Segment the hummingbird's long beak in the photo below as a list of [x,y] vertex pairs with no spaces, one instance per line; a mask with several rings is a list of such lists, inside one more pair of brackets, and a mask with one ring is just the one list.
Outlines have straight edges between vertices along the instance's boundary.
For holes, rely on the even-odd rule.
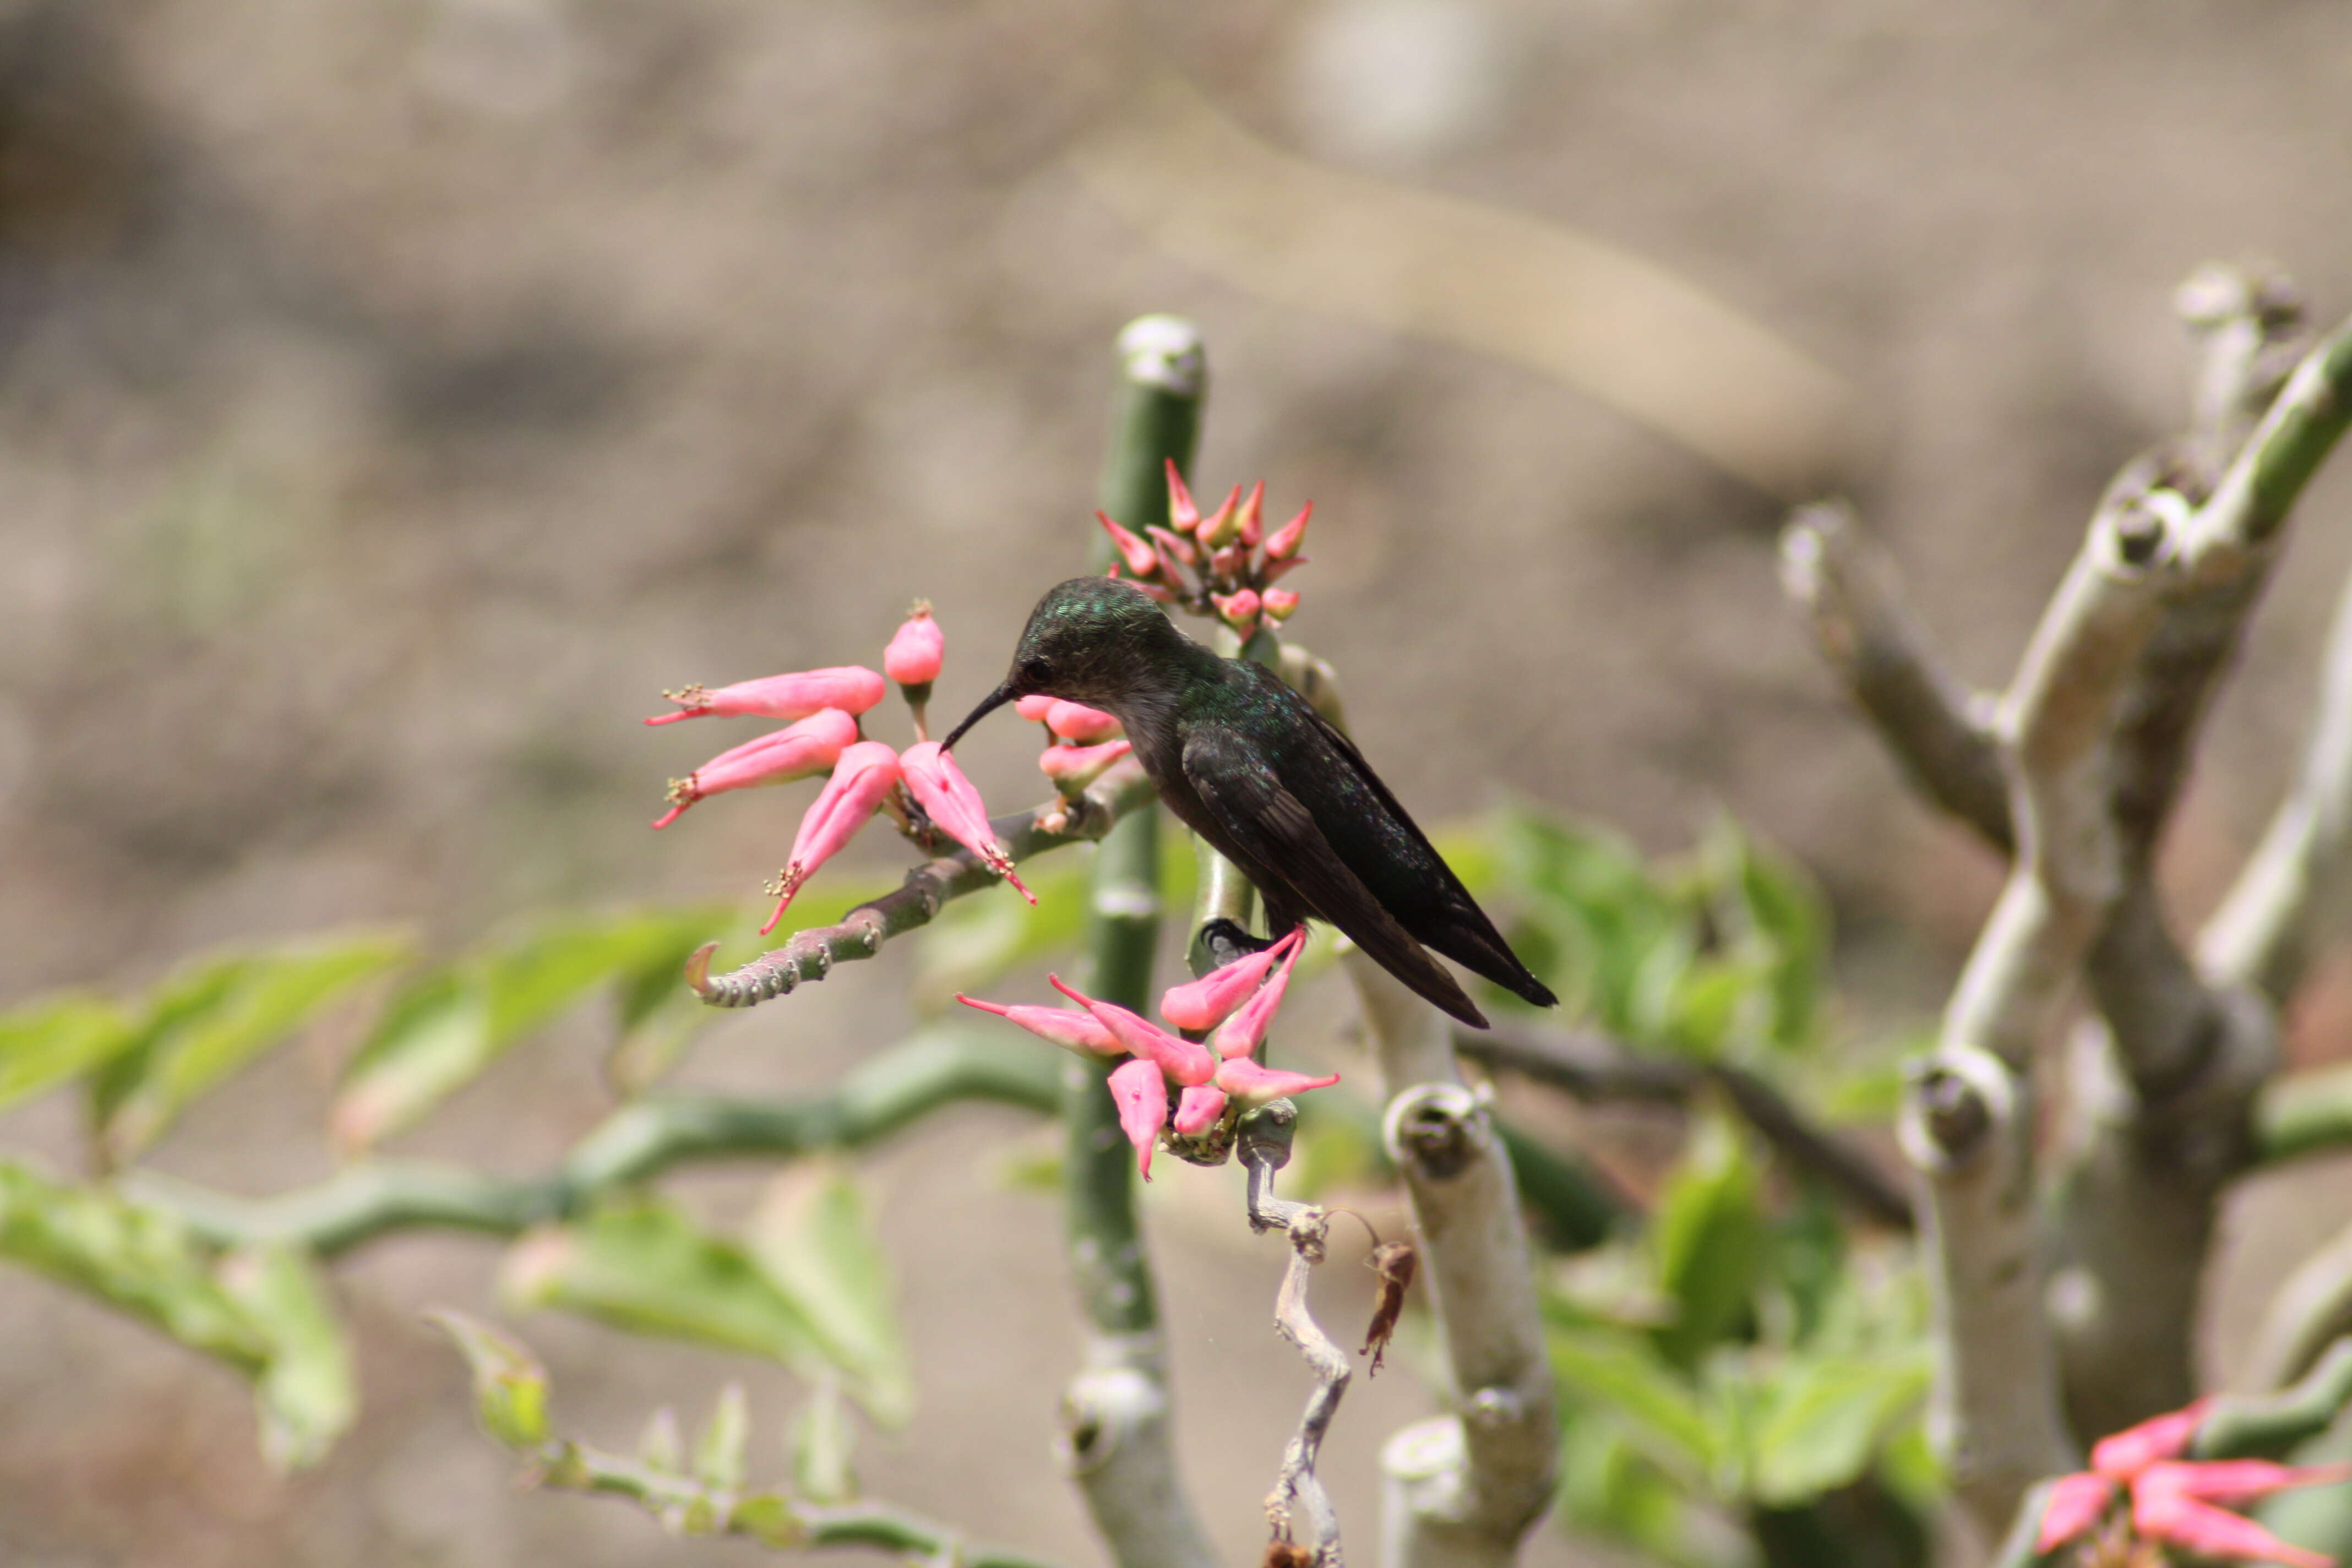
[[961,736],[989,713],[1014,699],[1012,683],[1008,680],[982,701],[940,743],[941,752],[949,752]]

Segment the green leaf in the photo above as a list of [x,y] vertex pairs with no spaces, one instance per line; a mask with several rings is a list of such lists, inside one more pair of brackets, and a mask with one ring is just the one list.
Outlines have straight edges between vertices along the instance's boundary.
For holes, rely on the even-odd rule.
[[736,1502],[729,1515],[726,1526],[729,1532],[746,1536],[775,1550],[792,1550],[803,1544],[807,1533],[805,1525],[785,1497],[772,1492],[755,1493]]
[[689,908],[647,917],[668,924],[669,941],[650,937],[641,954],[620,971],[616,978],[616,1038],[605,1064],[606,1079],[622,1098],[634,1098],[660,1079],[683,1055],[693,1040],[717,1016],[684,982],[683,966],[695,949],[723,935],[733,911],[719,906]]
[[1728,816],[1717,817],[1701,846],[1700,861],[1710,906],[1726,948],[1757,965],[1772,1006],[1763,1037],[1768,1044],[1787,1051],[1812,1044],[1831,926],[1820,892],[1797,865],[1758,844]]
[[860,1491],[853,1463],[855,1434],[836,1378],[818,1378],[810,1400],[795,1414],[788,1437],[793,1489],[800,1497],[821,1505],[854,1501]]
[[844,1359],[808,1311],[779,1288],[744,1249],[703,1233],[676,1209],[651,1199],[620,1199],[598,1208],[580,1222],[530,1232],[510,1248],[501,1274],[501,1297],[515,1310],[559,1307],[630,1331],[681,1339],[768,1357],[811,1376]]
[[751,1255],[767,1275],[817,1326],[855,1394],[877,1421],[896,1426],[912,1412],[912,1374],[897,1320],[892,1282],[856,1184],[840,1163],[816,1159],[786,1173],[774,1182],[746,1232]]
[[193,1240],[175,1215],[128,1203],[111,1193],[51,1181],[20,1163],[0,1161],[0,1254],[138,1318],[171,1337],[253,1375],[266,1370],[274,1348],[268,1337],[214,1277],[211,1256]]
[[471,1366],[478,1413],[493,1439],[517,1450],[537,1449],[548,1440],[547,1379],[543,1368],[520,1343],[478,1319],[444,1308],[425,1314],[452,1336]]
[[656,1409],[647,1422],[639,1440],[637,1458],[647,1468],[665,1475],[678,1475],[684,1472],[683,1443],[676,1413],[672,1407],[665,1405]]
[[1871,1468],[1884,1436],[1900,1416],[1924,1400],[1931,1373],[1925,1346],[1903,1356],[1790,1358],[1762,1388],[1769,1397],[1753,1443],[1751,1485],[1756,1499],[1769,1506],[1788,1506],[1849,1485]]
[[0,1108],[34,1096],[99,1068],[138,1043],[139,1034],[122,1009],[101,998],[76,992],[42,998],[0,1016]]
[[1696,1367],[1706,1348],[1739,1331],[1748,1321],[1766,1257],[1768,1236],[1759,1202],[1758,1175],[1737,1133],[1718,1115],[1703,1121],[1661,1197],[1654,1213],[1653,1237],[1661,1289],[1677,1304],[1676,1321],[1654,1331],[1655,1342],[1669,1360],[1685,1368]]
[[509,1048],[600,987],[616,982],[633,997],[649,994],[648,973],[682,956],[681,944],[705,915],[637,912],[615,916],[545,917],[412,983],[396,996],[351,1065],[331,1114],[336,1142],[346,1150],[362,1149],[410,1125],[486,1069]]
[[1623,1428],[1604,1411],[1570,1411],[1563,1426],[1559,1458],[1559,1507],[1563,1518],[1579,1531],[1628,1542],[1647,1556],[1684,1568],[1720,1568],[1722,1554],[1698,1549],[1690,1525],[1696,1512],[1680,1484],[1644,1458],[1627,1439]]
[[271,1344],[268,1363],[256,1385],[264,1457],[275,1470],[284,1474],[316,1463],[350,1426],[357,1412],[358,1398],[347,1340],[313,1259],[305,1252],[280,1246],[243,1250],[223,1258],[217,1272],[224,1287]]
[[408,939],[384,932],[362,932],[262,952],[214,956],[204,961],[160,991],[131,1049],[117,1057],[101,1080],[96,1100],[100,1132],[113,1161],[123,1162],[150,1145],[194,1100],[258,1056],[289,1037],[349,993],[409,957]]
[[739,1490],[743,1487],[750,1418],[746,1392],[740,1383],[730,1382],[721,1389],[709,1421],[696,1444],[695,1474],[707,1487],[726,1491]]
[[1697,1394],[1637,1335],[1553,1329],[1546,1336],[1551,1363],[1563,1386],[1609,1412],[1644,1455],[1690,1485],[1703,1485],[1719,1460],[1717,1436]]

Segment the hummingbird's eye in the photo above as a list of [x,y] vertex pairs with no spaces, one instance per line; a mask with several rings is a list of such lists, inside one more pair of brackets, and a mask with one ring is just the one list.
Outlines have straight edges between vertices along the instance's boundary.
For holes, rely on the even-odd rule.
[[1044,658],[1031,658],[1022,661],[1020,668],[1020,677],[1025,684],[1040,687],[1051,678],[1051,666]]

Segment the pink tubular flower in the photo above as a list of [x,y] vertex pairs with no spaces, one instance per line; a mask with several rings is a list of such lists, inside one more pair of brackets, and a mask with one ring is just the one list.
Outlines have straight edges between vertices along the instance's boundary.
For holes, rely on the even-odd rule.
[[[2256,1521],[2201,1500],[2167,1473],[2199,1467],[2168,1462],[2152,1468],[2132,1489],[2132,1528],[2142,1539],[2178,1545],[2203,1557],[2284,1564],[2288,1568],[2336,1568],[2333,1557],[2285,1542]],[[2315,1484],[2315,1480],[2296,1480],[2285,1485]]]
[[806,718],[824,709],[833,708],[856,716],[878,704],[887,689],[882,677],[871,669],[852,666],[784,674],[732,684],[712,690],[696,684],[663,695],[678,705],[678,711],[646,718],[646,724],[660,725],[699,717],[761,716],[789,721]]
[[889,747],[875,742],[860,742],[843,750],[829,781],[803,818],[787,866],[768,889],[779,901],[760,934],[772,931],[807,878],[848,842],[877,809],[899,777],[898,755]]
[[1260,595],[1261,607],[1265,616],[1278,624],[1286,620],[1298,605],[1299,595],[1296,591],[1276,587],[1267,587]]
[[1223,1115],[1229,1098],[1224,1092],[1212,1086],[1202,1085],[1183,1088],[1171,1123],[1174,1131],[1183,1136],[1196,1136],[1208,1131]]
[[1201,559],[1201,552],[1190,541],[1170,530],[1149,524],[1145,531],[1157,548],[1162,566],[1171,560],[1186,566],[1196,566]]
[[1114,1068],[1108,1075],[1108,1085],[1123,1131],[1138,1152],[1139,1173],[1149,1182],[1150,1162],[1157,1136],[1168,1119],[1167,1084],[1156,1064],[1139,1058]]
[[[1133,579],[1133,585],[1148,596],[1161,604],[1174,604],[1175,594],[1160,583],[1144,579]],[[1114,562],[1106,574],[1108,578],[1119,579],[1120,565]],[[1162,558],[1158,563],[1162,574],[1172,574],[1172,566]]]
[[2158,1460],[2175,1458],[2186,1451],[2198,1427],[2211,1408],[2210,1397],[2195,1401],[2181,1409],[2158,1415],[2100,1439],[2090,1450],[2090,1469],[2109,1479],[2127,1483]]
[[1340,1080],[1337,1073],[1318,1079],[1300,1073],[1265,1068],[1245,1056],[1219,1061],[1212,1079],[1216,1087],[1250,1108],[1281,1097],[1334,1085]]
[[1054,706],[1062,700],[1045,694],[1033,694],[1017,699],[1014,704],[1016,713],[1022,719],[1033,721],[1044,721]]
[[1100,1021],[1086,1011],[1061,1007],[1002,1005],[957,994],[958,1002],[1001,1016],[1036,1036],[1074,1053],[1115,1058],[1127,1054]]
[[1048,983],[1102,1022],[1122,1048],[1150,1062],[1179,1084],[1189,1088],[1210,1081],[1216,1063],[1205,1047],[1168,1033],[1130,1010],[1118,1005],[1090,998],[1049,973]]
[[1254,1056],[1283,999],[1292,970],[1304,948],[1303,928],[1290,933],[1295,942],[1279,969],[1265,984],[1248,996],[1240,1008],[1223,1023],[1213,1038],[1213,1048],[1220,1058],[1228,1060]]
[[950,753],[941,751],[939,742],[926,741],[908,749],[898,759],[901,774],[912,796],[936,826],[979,858],[992,870],[1011,883],[1033,905],[1037,900],[1018,878],[1010,857],[994,837],[982,798]]
[[2091,1531],[2122,1491],[2129,1493],[2131,1533],[2141,1542],[2177,1546],[2202,1557],[2285,1564],[2289,1568],[2334,1568],[2333,1559],[2282,1541],[2254,1521],[2214,1505],[2249,1501],[2282,1489],[2352,1479],[2352,1464],[2298,1468],[2259,1459],[2182,1461],[2211,1402],[2200,1400],[2179,1411],[2167,1413],[2105,1438],[2092,1448],[2092,1469],[2059,1478],[2050,1488],[2039,1524],[2034,1551],[2042,1555]]
[[1239,534],[1239,523],[1235,514],[1243,494],[1237,484],[1215,512],[1202,518],[1197,527],[1196,535],[1204,546],[1213,549],[1231,543]]
[[1131,752],[1131,743],[1122,739],[1086,747],[1049,746],[1040,755],[1039,767],[1065,795],[1083,791],[1099,778],[1104,772]]
[[1302,542],[1313,510],[1313,504],[1310,500],[1293,518],[1265,540],[1265,553],[1273,561],[1286,561],[1294,556]]
[[1163,1018],[1180,1029],[1203,1031],[1215,1027],[1246,1002],[1271,968],[1304,940],[1302,927],[1286,935],[1280,942],[1191,982],[1169,988],[1162,994],[1158,1007]]
[[1163,459],[1170,503],[1170,526],[1180,533],[1190,533],[1197,528],[1201,516],[1173,459]]
[[1045,716],[1046,726],[1056,735],[1083,745],[1108,740],[1123,733],[1119,721],[1111,714],[1077,703],[1055,699]]
[[1255,547],[1260,542],[1263,532],[1262,514],[1265,483],[1260,479],[1240,509],[1237,534],[1238,542],[1244,547]]
[[1262,567],[1257,577],[1262,587],[1269,585],[1295,568],[1310,563],[1310,559],[1300,555],[1284,559],[1269,559]]
[[943,662],[944,637],[928,601],[917,600],[908,618],[896,632],[886,649],[883,661],[886,675],[902,686],[928,688],[938,677]]
[[657,829],[667,826],[698,799],[714,794],[805,778],[832,769],[844,749],[856,741],[856,720],[836,709],[824,709],[796,723],[730,749],[682,779],[670,780],[667,795],[671,808],[652,824]]
[[1244,588],[1231,595],[1212,595],[1212,600],[1223,619],[1245,640],[1255,627],[1260,608],[1260,597],[1255,590]]
[[1159,570],[1159,562],[1153,548],[1143,540],[1111,519],[1104,512],[1098,510],[1094,514],[1111,540],[1124,565],[1131,576],[1140,578],[1151,576]]

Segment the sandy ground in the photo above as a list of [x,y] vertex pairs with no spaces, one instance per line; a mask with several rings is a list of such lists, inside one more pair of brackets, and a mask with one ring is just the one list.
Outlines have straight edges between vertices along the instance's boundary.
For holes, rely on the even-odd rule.
[[[1586,382],[1297,300],[1128,220],[1065,153],[1122,116],[1153,71],[1189,79],[1215,115],[1320,168],[1464,200],[1606,244],[1711,295],[1842,379],[1855,410],[1832,472],[1905,563],[1926,618],[1967,676],[2000,679],[2114,466],[2180,422],[2187,354],[2168,296],[2206,258],[2269,256],[2303,281],[2323,322],[2352,306],[2352,13],[2321,0],[2046,5],[1328,0],[1291,7],[615,0],[12,0],[0,5],[0,1003],[73,982],[136,986],[198,948],[346,921],[408,921],[447,944],[541,904],[747,894],[775,863],[799,797],[712,802],[659,837],[641,826],[708,737],[635,726],[661,687],[875,658],[909,596],[931,597],[951,640],[942,710],[985,690],[1034,594],[1081,559],[1118,324],[1149,309],[1198,321],[1216,374],[1201,474],[1318,505],[1297,636],[1340,668],[1364,748],[1425,821],[1519,795],[1609,822],[1664,850],[1727,808],[1814,866],[1836,901],[1857,1032],[1895,1032],[1931,1011],[1992,890],[1991,868],[1916,805],[1834,700],[1773,584],[1776,501]],[[499,1456],[470,1433],[452,1359],[414,1320],[427,1300],[484,1301],[494,1252],[467,1239],[408,1238],[368,1251],[346,1269],[370,1400],[362,1429],[321,1471],[281,1486],[261,1472],[232,1380],[21,1275],[0,1276],[0,1557],[31,1565],[717,1563],[748,1548],[668,1542],[619,1507],[510,1494]],[[998,1179],[1019,1119],[971,1111],[876,1157],[921,1374],[922,1421],[868,1454],[868,1483],[1000,1542],[1095,1562],[1074,1497],[1044,1458],[1071,1332],[1050,1205]],[[1279,1257],[1244,1235],[1227,1184],[1180,1170],[1150,1194],[1195,1481],[1235,1562],[1302,1384],[1265,1321]],[[2318,638],[2351,546],[2352,464],[2317,487],[2177,827],[2168,869],[2189,911],[2224,886],[2291,764]],[[814,1085],[907,1025],[889,961],[714,1032],[686,1076],[765,1090]],[[329,1044],[255,1071],[173,1138],[158,1164],[255,1191],[320,1173]],[[603,1110],[584,1026],[518,1054],[410,1145],[521,1168],[551,1157]],[[766,1445],[793,1396],[782,1373],[533,1320],[579,1426],[619,1443],[650,1405],[749,1378]],[[2231,1323],[2321,1222],[2341,1173],[2250,1204],[2221,1288]],[[1408,1373],[1351,1393],[1331,1469],[1367,1542],[1371,1452],[1427,1400]],[[1019,742],[982,732],[966,758],[993,797],[1033,791]],[[14,1113],[10,1145],[73,1159],[68,1107]],[[2297,1050],[2340,1052],[2340,982],[2305,1009]],[[733,1176],[688,1184],[721,1207],[745,1196]]]

